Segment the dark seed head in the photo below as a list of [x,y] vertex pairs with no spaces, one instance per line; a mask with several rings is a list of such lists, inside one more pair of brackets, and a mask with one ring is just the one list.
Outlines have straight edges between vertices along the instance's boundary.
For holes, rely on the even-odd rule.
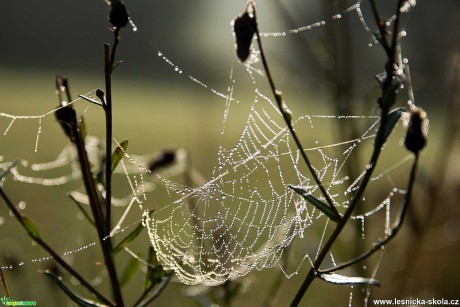
[[72,142],[76,139],[74,139],[73,131],[74,131],[73,127],[76,127],[77,123],[77,118],[76,113],[72,106],[70,105],[59,105],[60,108],[55,112],[55,116],[58,122],[59,122],[67,137],[69,137]]
[[59,104],[58,108],[55,113],[55,117],[61,126],[64,131],[65,135],[73,142],[75,141],[73,133],[74,129],[73,128],[77,126],[77,118],[76,113],[71,104],[66,100],[62,97],[65,92],[69,101],[71,99],[70,95],[69,84],[68,79],[57,75],[55,81],[56,93],[59,100]]
[[233,20],[233,25],[234,33],[236,41],[236,50],[238,58],[243,62],[245,62],[249,56],[252,50],[251,46],[253,37],[256,31],[256,22],[254,16],[247,11]]
[[165,150],[162,152],[149,163],[148,168],[152,173],[156,172],[160,169],[168,167],[173,165],[176,160],[177,150]]
[[111,0],[110,3],[110,7],[109,20],[113,27],[119,29],[125,27],[129,21],[129,15],[123,2],[119,0]]
[[425,147],[426,143],[426,136],[425,127],[427,119],[426,118],[426,113],[418,108],[412,111],[410,115],[410,119],[405,140],[404,144],[405,144],[406,148],[416,154]]

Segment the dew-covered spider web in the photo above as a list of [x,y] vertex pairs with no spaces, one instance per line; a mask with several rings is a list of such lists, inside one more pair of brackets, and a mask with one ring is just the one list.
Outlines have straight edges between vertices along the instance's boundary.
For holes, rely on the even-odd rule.
[[[186,284],[218,285],[236,279],[256,270],[279,268],[289,277],[301,271],[303,267],[311,265],[333,227],[327,216],[296,193],[291,187],[298,187],[320,200],[326,201],[305,163],[267,87],[265,72],[260,62],[258,50],[254,50],[249,61],[245,64],[235,61],[229,69],[228,88],[223,90],[180,66],[180,59],[170,59],[166,51],[160,50],[157,54],[158,65],[170,65],[172,71],[208,93],[211,98],[222,102],[222,127],[214,132],[224,140],[237,119],[243,122],[237,138],[231,145],[223,141],[214,157],[208,159],[215,167],[207,179],[197,179],[196,170],[180,164],[169,172],[158,174],[149,170],[149,163],[154,155],[136,156],[128,150],[115,173],[125,178],[128,194],[114,196],[113,204],[119,211],[111,234],[112,238],[141,221],[148,230],[149,244],[153,245],[159,262],[167,269],[172,269],[179,280]],[[301,113],[293,112],[293,126],[303,143],[303,149],[312,161],[314,170],[340,214],[346,210],[368,166],[365,162],[360,162],[356,176],[351,178],[346,171],[351,155],[368,153],[373,144],[375,135],[380,119],[377,113],[332,115],[317,113],[306,108]],[[384,147],[396,150],[377,169],[371,181],[370,192],[363,197],[363,209],[351,218],[360,230],[359,239],[376,241],[390,232],[394,212],[406,192],[395,173],[405,172],[412,157],[401,149],[401,129],[397,129]],[[81,179],[76,151],[69,145],[51,162],[7,161],[0,151],[0,169],[10,169],[13,180],[44,186],[66,185]],[[364,16],[359,1],[343,11],[331,16],[329,20],[322,20],[293,29],[260,34],[265,39],[278,39],[321,27],[330,22],[339,22],[344,18],[358,18],[366,34],[372,32],[371,20]],[[19,115],[0,113],[0,122],[3,136],[14,133],[15,127],[25,121],[36,121],[38,129],[33,142],[32,151],[39,151],[43,120],[53,119],[56,108],[39,115]],[[87,135],[86,145],[95,174],[102,168],[101,161],[104,140]],[[360,128],[356,138],[338,140],[330,137],[332,127],[354,125]],[[283,264],[283,256],[296,242],[298,251],[288,269]],[[70,171],[59,177],[42,177],[42,172],[70,166]],[[73,199],[83,204],[88,203],[87,197],[81,188],[69,193]],[[96,107],[81,97],[70,103],[82,106],[85,112],[92,112]],[[167,203],[155,204],[151,201],[159,189],[168,193]],[[81,252],[98,245],[95,241],[62,253]],[[400,54],[400,77],[407,77],[407,60]],[[332,252],[326,262],[333,266],[340,260]],[[184,172],[194,175],[190,182],[179,179]],[[82,95],[95,100],[95,90]],[[142,259],[127,247],[126,252],[137,259]],[[176,160],[186,153],[175,151]],[[408,1],[406,12],[416,1]],[[125,222],[133,215],[136,222]],[[0,227],[6,219],[0,216]],[[395,17],[389,17],[388,24],[392,23]],[[369,222],[378,226],[368,228]],[[1,269],[15,269],[12,265]],[[114,147],[120,143],[114,138]],[[409,85],[409,98],[413,99]],[[155,210],[150,216],[148,210]]]

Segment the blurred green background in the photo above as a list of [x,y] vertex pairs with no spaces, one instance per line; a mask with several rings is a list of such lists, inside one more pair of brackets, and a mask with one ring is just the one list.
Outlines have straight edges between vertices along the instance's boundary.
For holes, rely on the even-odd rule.
[[[117,57],[125,62],[114,71],[114,135],[119,141],[129,138],[129,153],[147,154],[167,148],[185,147],[190,151],[193,166],[208,179],[216,162],[219,145],[231,147],[240,134],[247,115],[234,113],[223,138],[220,133],[226,101],[190,80],[189,74],[221,92],[227,92],[229,71],[234,67],[235,95],[242,103],[250,103],[254,96],[250,80],[241,63],[236,60],[230,21],[244,9],[247,1],[146,1],[127,0],[126,4],[139,31],[124,29]],[[377,276],[384,286],[372,291],[371,298],[415,297],[458,298],[460,268],[455,256],[460,250],[460,218],[458,206],[460,186],[457,131],[458,127],[459,81],[460,59],[458,38],[460,2],[453,0],[438,2],[420,1],[404,22],[408,35],[403,41],[403,55],[409,59],[416,104],[427,110],[430,120],[429,147],[423,155],[419,178],[410,218],[400,236],[388,246]],[[383,71],[385,59],[380,46],[367,47],[372,35],[364,30],[355,12],[348,13],[338,22],[330,22],[331,16],[354,4],[354,1],[287,1],[267,0],[257,2],[259,24],[263,32],[279,31],[327,20],[326,26],[285,37],[264,39],[264,43],[275,78],[294,114],[342,114],[375,115],[378,92],[373,75]],[[103,85],[103,43],[112,41],[107,20],[108,9],[104,1],[34,1],[3,1],[0,25],[0,112],[17,115],[43,114],[58,105],[54,90],[54,77],[57,73],[69,78],[73,94],[83,94]],[[32,217],[43,235],[59,251],[71,250],[95,241],[94,232],[85,222],[77,218],[78,211],[66,196],[67,192],[80,186],[77,181],[59,189],[15,182],[9,177],[3,187],[13,200],[27,203],[24,213]],[[33,259],[47,256],[39,247],[34,246],[2,203],[0,210],[0,266],[24,261],[25,265],[4,271],[13,296],[17,300],[36,300],[40,306],[68,306],[67,300],[58,288],[36,271],[49,267],[51,262],[29,263]],[[67,143],[53,117],[43,119],[38,152],[34,152],[38,120],[16,120],[7,134],[3,135],[11,120],[0,117],[0,155],[5,162],[20,158],[36,163],[53,160]],[[354,294],[353,306],[363,305],[360,290],[330,285],[317,281],[302,303],[306,306],[347,306],[351,290]],[[274,269],[253,273],[241,280],[245,291],[235,300],[234,306],[261,305],[279,271]],[[90,279],[101,275],[108,282],[103,268],[94,264],[101,259],[98,248],[91,248],[67,258]],[[157,305],[186,306],[200,305],[185,293],[192,288],[173,282],[159,299]],[[300,285],[309,266],[305,262],[298,275],[284,280],[279,296],[271,302],[275,306],[287,306]],[[84,113],[90,135],[104,137],[103,111],[83,103],[77,107]],[[333,123],[313,136],[339,142],[353,135]],[[346,259],[359,235],[351,229],[336,251]],[[145,233],[131,246],[145,255],[149,242]],[[395,4],[391,1],[378,1],[383,15],[389,17]],[[159,50],[184,71],[181,76],[158,56]],[[364,0],[362,7],[367,23],[375,29],[368,2]],[[392,174],[392,181],[406,182],[407,168]],[[139,275],[125,292],[137,293],[141,279]],[[115,183],[119,194],[126,190],[126,181],[120,177]],[[322,227],[309,229],[311,237],[321,236]],[[258,86],[268,95],[266,81],[259,77]],[[153,193],[148,199],[156,206],[163,201]],[[141,215],[136,208],[129,221],[137,221]],[[396,145],[404,128],[400,127],[393,141]],[[368,159],[363,145],[361,165]],[[121,257],[119,265],[123,267],[130,257]],[[387,193],[376,188],[375,196]],[[219,296],[221,289],[214,289],[213,295]],[[50,172],[49,176],[63,174]]]

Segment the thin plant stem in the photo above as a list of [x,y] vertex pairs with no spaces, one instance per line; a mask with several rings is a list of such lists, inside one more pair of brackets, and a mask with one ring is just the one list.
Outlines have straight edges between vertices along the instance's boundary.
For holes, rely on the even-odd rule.
[[111,228],[111,211],[112,189],[112,173],[111,169],[112,141],[113,127],[112,120],[112,89],[111,76],[115,59],[116,50],[119,43],[119,28],[115,28],[113,32],[114,34],[114,40],[112,50],[110,50],[110,46],[107,44],[104,45],[104,64],[105,86],[106,91],[105,94],[105,100],[104,109],[106,120],[106,167],[105,172],[106,182],[105,180],[106,188],[106,226],[108,233]]
[[290,115],[286,108],[285,104],[282,99],[280,90],[279,92],[276,87],[272,76],[264,53],[257,22],[256,10],[254,5],[251,1],[250,5],[252,6],[255,23],[255,31],[258,44],[263,65],[273,94],[276,100],[277,105],[300,152],[303,159],[314,179],[317,185],[320,189],[327,202],[336,215],[340,217],[340,215],[334,205],[334,202],[325,188],[323,184],[316,173],[310,161],[292,124],[292,120]]
[[99,241],[101,245],[105,263],[108,272],[112,290],[117,307],[124,306],[120,286],[112,256],[112,251],[113,249],[110,236],[108,234],[109,230],[105,228],[104,222],[104,218],[95,185],[90,168],[86,150],[82,139],[78,131],[77,127],[73,126],[74,131],[73,135],[75,136],[76,142],[75,142],[78,152],[80,165],[84,184],[88,194],[92,211],[98,234]]
[[124,306],[123,299],[120,286],[112,256],[112,251],[113,249],[110,236],[108,236],[111,228],[111,210],[112,188],[112,172],[111,168],[112,142],[112,96],[111,77],[116,51],[119,41],[119,28],[114,28],[114,42],[111,50],[109,44],[104,44],[104,64],[105,86],[105,103],[104,108],[106,120],[106,164],[105,175],[106,194],[105,198],[106,202],[105,231],[105,239],[106,243],[103,246],[103,251],[106,264],[108,270],[114,296],[118,306]]
[[[365,173],[360,183],[358,191],[357,191],[345,213],[319,254],[297,293],[292,301],[291,306],[298,306],[301,300],[311,284],[318,274],[318,270],[326,256],[350,218],[356,207],[361,199],[374,171],[385,141],[385,137],[388,113],[390,106],[385,104],[381,104],[381,116],[380,123],[375,140],[374,149],[369,163],[369,167]],[[382,97],[385,97],[393,90],[391,86],[393,77],[393,69],[396,62],[396,49],[399,42],[398,38],[399,27],[400,11],[403,1],[401,0],[398,3],[395,25],[393,33],[392,44],[388,57],[388,61],[386,65],[386,69],[387,73],[386,78],[382,85]],[[374,13],[378,24],[380,21],[376,8]]]
[[81,284],[85,288],[102,302],[110,306],[116,306],[112,303],[87,282],[81,275],[77,272],[65,261],[44,241],[40,238],[32,234],[29,230],[25,223],[23,218],[16,208],[12,202],[4,192],[0,186],[0,195],[8,207],[14,215],[21,225],[26,231],[31,238],[45,250],[47,251],[56,262],[70,274],[78,280]]
[[320,274],[325,274],[334,272],[340,270],[344,269],[357,263],[371,256],[376,252],[381,249],[390,241],[396,236],[402,227],[410,204],[412,192],[414,186],[417,168],[418,166],[418,154],[417,154],[412,165],[409,181],[405,196],[403,202],[401,211],[398,219],[390,231],[386,238],[378,242],[370,249],[366,252],[361,255],[350,261],[334,267],[330,269],[316,271]]
[[0,279],[5,291],[5,293],[7,297],[11,297],[7,283],[3,273],[3,271],[0,266]]
[[138,307],[142,307],[147,306],[160,295],[172,279],[173,275],[171,274],[166,277],[158,287],[154,293],[152,293],[152,295],[147,298],[147,296],[144,297],[145,301],[141,301],[141,302],[135,304],[134,306]]
[[384,22],[381,18],[376,5],[375,0],[370,0],[372,11],[378,27],[380,33],[381,39],[380,41],[384,49],[388,56],[389,56],[391,52],[388,43],[386,36],[387,36],[387,30]]
[[[405,276],[411,276],[420,260],[426,240],[426,236],[430,229],[433,220],[437,215],[442,207],[438,205],[442,202],[441,196],[443,196],[442,191],[449,179],[447,177],[448,169],[452,162],[452,157],[456,154],[454,147],[459,135],[459,128],[458,114],[460,110],[460,51],[454,57],[454,68],[451,86],[451,93],[446,106],[446,117],[440,144],[438,147],[438,156],[443,158],[432,166],[430,178],[435,178],[428,182],[428,197],[424,198],[426,203],[429,204],[427,212],[423,219],[419,222],[421,226],[417,229],[417,240],[411,241],[408,250],[408,259],[413,259],[407,265],[404,271]],[[398,289],[396,293],[398,296],[403,293],[409,285],[409,278],[403,280],[403,284]],[[456,204],[454,199],[451,204]]]
[[310,285],[317,276],[318,271],[317,270],[320,266],[343,229],[347,223],[363,194],[366,189],[380,155],[383,142],[386,125],[386,113],[385,114],[382,109],[382,120],[376,138],[376,145],[369,164],[370,166],[366,172],[360,184],[359,188],[352,201],[342,218],[342,220],[338,223],[336,227],[316,259],[312,267],[309,271],[304,281],[291,304],[291,306],[297,306],[300,302]]

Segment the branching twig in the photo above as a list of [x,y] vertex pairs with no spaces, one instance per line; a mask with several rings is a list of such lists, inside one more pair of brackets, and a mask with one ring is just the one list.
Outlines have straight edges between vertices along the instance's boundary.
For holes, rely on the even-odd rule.
[[336,215],[340,216],[334,204],[334,202],[316,173],[310,161],[292,124],[292,120],[290,112],[287,108],[282,98],[281,93],[276,87],[272,76],[264,53],[259,31],[258,26],[256,11],[254,3],[249,3],[252,7],[254,17],[255,27],[255,32],[259,48],[262,61],[271,89],[276,101],[277,105],[296,144],[300,153],[315,181],[317,185],[320,189],[327,202]]
[[0,187],[0,196],[4,201],[15,217],[23,227],[31,238],[52,256],[53,259],[63,268],[79,281],[85,288],[102,302],[110,306],[116,306],[108,300],[93,287],[77,272],[66,262],[45,242],[42,239],[31,233],[29,229],[25,223],[24,219],[18,211],[12,202],[4,192],[2,187]]
[[334,272],[340,270],[344,269],[357,263],[369,257],[379,250],[380,250],[390,241],[397,235],[403,224],[408,208],[410,204],[413,187],[415,182],[415,178],[416,172],[418,165],[418,153],[414,160],[411,171],[408,185],[400,214],[398,219],[391,230],[389,234],[382,240],[378,242],[369,250],[361,255],[350,261],[326,270],[318,270],[317,272],[320,274],[325,274]]
[[[369,163],[369,167],[366,172],[361,181],[358,190],[354,196],[342,219],[337,225],[333,232],[317,257],[312,267],[309,271],[305,279],[293,300],[290,306],[297,306],[310,286],[313,281],[317,276],[319,268],[354,211],[362,197],[363,194],[366,189],[374,171],[382,149],[386,139],[386,128],[389,109],[394,101],[396,93],[396,89],[392,85],[394,74],[394,69],[396,62],[396,52],[399,41],[400,9],[403,2],[400,0],[397,7],[397,20],[394,27],[392,43],[389,55],[386,47],[384,47],[387,52],[388,57],[388,61],[386,65],[386,78],[382,85],[382,97],[379,101],[381,112],[381,120],[375,140],[374,149]],[[381,19],[377,17],[377,23]],[[378,17],[377,9],[375,13]]]
[[7,297],[11,297],[7,283],[3,273],[3,271],[0,266],[0,279],[5,291],[5,293]]

